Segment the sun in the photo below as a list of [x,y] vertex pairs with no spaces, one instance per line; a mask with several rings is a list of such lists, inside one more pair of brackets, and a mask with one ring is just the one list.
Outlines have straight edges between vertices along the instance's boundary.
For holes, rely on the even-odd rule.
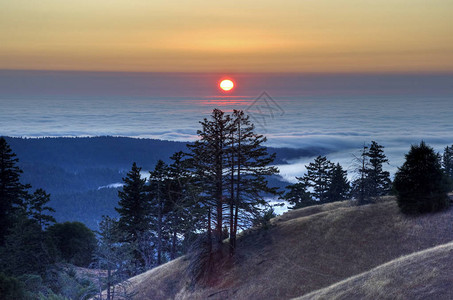
[[224,91],[229,91],[233,89],[235,85],[233,81],[229,79],[225,79],[220,82],[219,87]]

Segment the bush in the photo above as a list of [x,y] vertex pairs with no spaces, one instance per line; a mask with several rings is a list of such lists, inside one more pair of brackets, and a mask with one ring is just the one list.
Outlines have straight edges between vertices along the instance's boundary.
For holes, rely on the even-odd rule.
[[408,154],[406,154],[406,162],[399,169],[395,176],[394,187],[397,193],[397,198],[398,204],[402,212],[407,213],[421,213],[438,211],[446,208],[449,204],[449,200],[447,195],[448,189],[448,181],[441,168],[440,157],[436,154],[432,148],[421,142],[420,145],[412,145]]
[[97,245],[97,241],[93,231],[92,231],[82,223],[78,222],[66,222],[64,223],[58,223],[49,227],[48,231],[61,255],[64,260],[77,266],[85,267],[89,265],[92,259],[92,257]]
[[22,299],[26,298],[26,294],[23,283],[22,283],[17,279],[13,277],[9,277],[5,275],[2,273],[0,273],[0,298],[1,300],[5,299]]
[[258,215],[254,218],[252,222],[254,227],[265,229],[269,229],[271,225],[271,222],[270,222],[272,218],[277,217],[273,208],[269,208]]

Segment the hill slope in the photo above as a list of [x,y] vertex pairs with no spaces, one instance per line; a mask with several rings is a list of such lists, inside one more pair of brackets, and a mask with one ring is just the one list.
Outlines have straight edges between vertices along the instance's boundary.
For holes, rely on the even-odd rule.
[[452,220],[453,210],[419,217],[408,217],[400,214],[393,198],[388,198],[381,203],[356,207],[347,202],[335,203],[295,210],[273,220],[273,227],[267,230],[251,230],[244,233],[238,241],[238,254],[232,266],[227,259],[223,262],[226,266],[210,286],[191,285],[187,269],[189,261],[184,257],[130,279],[138,299],[288,299],[304,295],[369,270],[399,257],[449,242],[453,240]]
[[320,299],[453,299],[453,242],[438,246],[409,255],[392,261],[361,274],[345,280],[326,288],[311,293],[297,299],[297,300]]

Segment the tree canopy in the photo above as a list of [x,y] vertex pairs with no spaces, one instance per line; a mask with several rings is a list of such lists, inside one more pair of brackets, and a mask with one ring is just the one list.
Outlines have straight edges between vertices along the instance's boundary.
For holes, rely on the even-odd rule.
[[441,168],[440,156],[434,150],[422,141],[419,145],[412,145],[410,151],[405,155],[406,161],[398,170],[395,176],[394,185],[397,195],[398,204],[401,210],[405,213],[420,213],[437,211],[448,207],[449,201],[447,194],[448,188],[448,182]]

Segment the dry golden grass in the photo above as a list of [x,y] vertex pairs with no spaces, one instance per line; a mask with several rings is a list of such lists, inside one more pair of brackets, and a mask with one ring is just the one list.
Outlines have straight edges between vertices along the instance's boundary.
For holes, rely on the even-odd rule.
[[[393,198],[388,197],[379,203],[359,207],[351,206],[349,202],[334,203],[292,211],[273,220],[273,226],[267,230],[251,230],[242,234],[238,241],[238,250],[234,263],[226,259],[222,264],[231,266],[221,271],[210,286],[190,285],[190,276],[186,272],[188,261],[184,257],[147,272],[131,279],[133,289],[137,293],[137,299],[291,299],[324,288],[403,256],[449,242],[453,240],[453,210],[416,217],[408,217],[401,214]],[[376,286],[388,284],[384,278],[373,283]]]
[[342,281],[331,286],[305,295],[296,300],[321,299],[339,300],[344,299],[439,299],[453,299],[453,242],[411,254],[392,261],[377,267],[369,271]]

